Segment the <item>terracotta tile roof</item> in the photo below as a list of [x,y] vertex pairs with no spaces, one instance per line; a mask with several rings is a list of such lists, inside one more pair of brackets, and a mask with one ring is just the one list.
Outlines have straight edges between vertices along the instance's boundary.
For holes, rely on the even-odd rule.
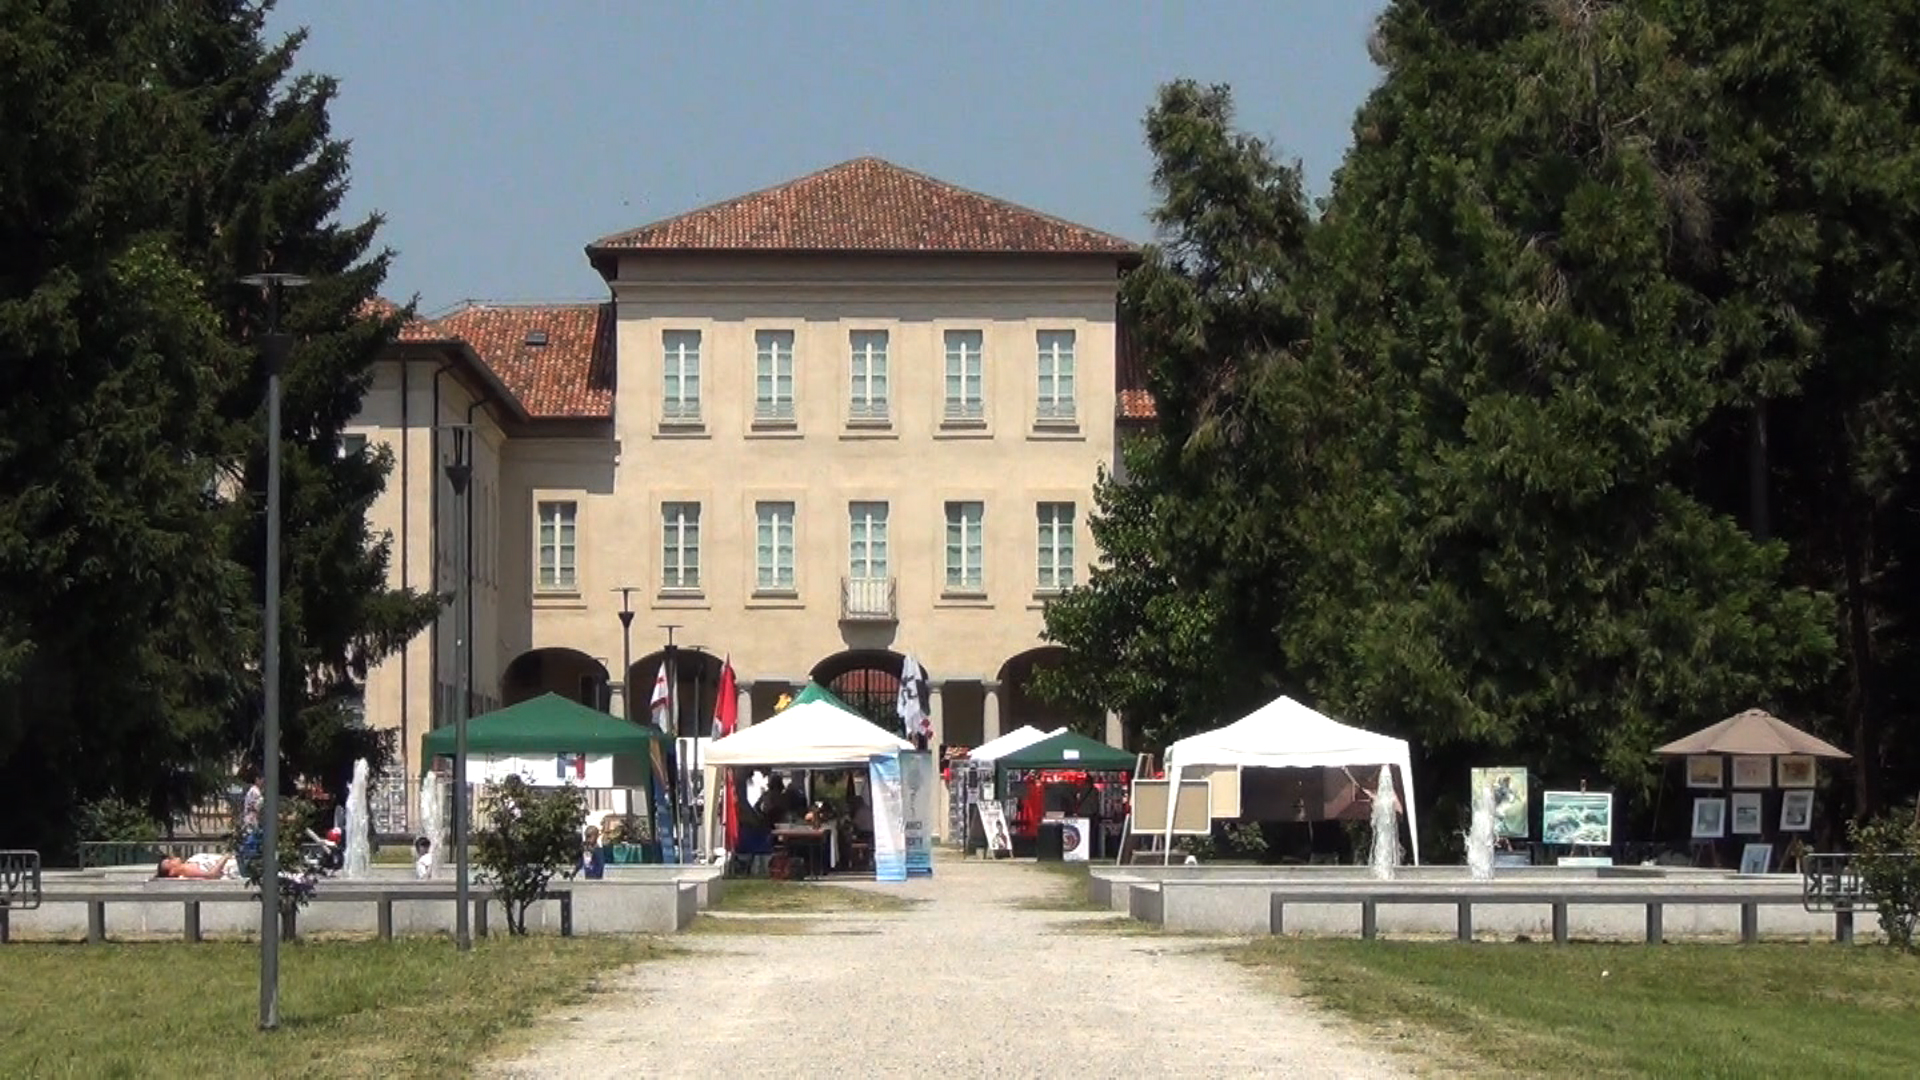
[[1151,421],[1157,417],[1156,404],[1148,387],[1146,366],[1140,354],[1135,339],[1123,316],[1116,329],[1116,415],[1118,419],[1133,421]]
[[402,341],[458,340],[467,343],[535,418],[570,418],[603,419],[612,416],[614,373],[613,337],[614,319],[611,303],[551,305],[509,305],[473,304],[433,320],[419,320],[402,329]]
[[588,251],[816,251],[1081,254],[1133,257],[1138,249],[1129,241],[958,187],[870,156],[822,170],[787,183],[597,240]]

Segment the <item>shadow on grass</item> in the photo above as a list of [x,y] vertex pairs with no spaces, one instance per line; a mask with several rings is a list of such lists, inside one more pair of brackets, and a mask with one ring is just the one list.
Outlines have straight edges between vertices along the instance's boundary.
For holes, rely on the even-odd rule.
[[1093,903],[1089,897],[1089,888],[1091,864],[1083,863],[1027,862],[1016,865],[1031,873],[1054,879],[1046,895],[1017,898],[1009,902],[1009,906],[1018,910],[1057,912],[1097,912],[1109,910],[1104,906]]
[[918,901],[883,892],[812,882],[792,882],[751,879],[730,879],[724,883],[712,908],[713,912],[745,914],[814,914],[899,912],[911,909]]
[[686,929],[685,933],[704,936],[797,936],[815,932],[819,924],[815,921],[803,918],[764,918],[702,914]]

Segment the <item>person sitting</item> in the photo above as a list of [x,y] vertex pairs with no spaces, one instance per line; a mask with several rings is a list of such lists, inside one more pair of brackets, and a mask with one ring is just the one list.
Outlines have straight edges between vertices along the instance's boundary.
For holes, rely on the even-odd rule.
[[155,878],[215,880],[238,875],[231,854],[200,853],[184,859],[173,856],[162,857],[158,862]]
[[431,839],[425,836],[418,836],[414,843],[415,865],[415,874],[417,879],[426,880],[431,878],[434,864]]
[[599,880],[604,878],[605,870],[605,855],[599,839],[600,835],[598,828],[590,826],[585,830],[583,847],[577,871],[589,880]]

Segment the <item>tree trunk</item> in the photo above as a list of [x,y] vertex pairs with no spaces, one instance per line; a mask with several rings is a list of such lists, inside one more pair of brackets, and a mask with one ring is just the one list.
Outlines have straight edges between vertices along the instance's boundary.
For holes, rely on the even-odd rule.
[[[1851,682],[1845,708],[1851,726],[1856,819],[1867,819],[1878,809],[1878,797],[1875,766],[1878,759],[1878,729],[1873,691],[1873,652],[1865,577],[1865,535],[1857,516],[1858,504],[1855,498],[1843,496],[1838,516],[1845,580],[1846,632]],[[1840,482],[1845,483],[1843,468]]]
[[1771,534],[1769,492],[1770,470],[1766,405],[1764,401],[1755,401],[1750,412],[1748,455],[1750,513],[1750,528],[1755,539],[1761,543],[1769,542]]

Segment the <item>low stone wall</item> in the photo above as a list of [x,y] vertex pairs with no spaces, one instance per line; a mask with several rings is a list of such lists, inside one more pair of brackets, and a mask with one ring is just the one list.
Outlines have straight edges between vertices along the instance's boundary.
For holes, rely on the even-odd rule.
[[[1806,912],[1799,904],[1800,878],[1794,875],[1741,876],[1719,871],[1682,871],[1629,875],[1596,873],[1594,869],[1542,868],[1550,873],[1501,870],[1493,882],[1473,882],[1454,868],[1451,877],[1400,875],[1391,883],[1397,891],[1432,889],[1436,903],[1378,904],[1378,932],[1384,936],[1454,936],[1458,925],[1458,902],[1480,893],[1540,893],[1538,904],[1479,904],[1471,910],[1476,936],[1550,938],[1552,901],[1563,896],[1575,901],[1567,905],[1568,932],[1574,937],[1608,940],[1643,940],[1646,933],[1646,898],[1659,894],[1752,896],[1757,902],[1760,933],[1767,937],[1802,940],[1832,938],[1836,927],[1833,915]],[[1363,911],[1356,897],[1374,880],[1359,867],[1360,875],[1301,874],[1284,867],[1252,875],[1140,873],[1136,866],[1094,870],[1088,883],[1090,902],[1173,931],[1263,936],[1271,931],[1271,898],[1277,890],[1296,896],[1284,905],[1283,933],[1360,937]],[[1735,903],[1695,904],[1666,903],[1662,911],[1662,932],[1667,939],[1735,937],[1741,932],[1741,910]],[[1857,916],[1855,933],[1864,939],[1876,932],[1872,915]],[[1341,900],[1317,904],[1306,898],[1316,893],[1343,894]]]
[[[88,909],[84,894],[106,889],[142,894],[142,899],[108,901],[105,910],[108,935],[180,937],[185,930],[185,906],[167,895],[231,888],[235,902],[201,904],[201,928],[206,936],[233,936],[258,933],[258,899],[240,882],[178,881],[83,872],[62,875],[45,883],[42,904],[37,910],[10,912],[11,932],[15,938],[69,938],[86,936]],[[672,934],[684,929],[719,896],[720,868],[696,867],[648,867],[648,873],[612,875],[596,882],[578,878],[554,883],[571,891],[574,934],[613,933]],[[445,891],[451,878],[416,883],[409,875],[374,874],[349,881],[338,879],[338,888],[382,891],[393,899],[393,929],[395,934],[450,934],[455,927],[455,905],[449,900],[407,900],[408,893],[428,888]],[[337,933],[372,934],[377,926],[377,905],[372,901],[313,902],[299,911],[298,928],[301,935]],[[528,911],[529,931],[559,933],[560,904],[544,900]],[[496,904],[488,912],[491,933],[505,933],[505,916]],[[318,886],[323,895],[330,882]]]

